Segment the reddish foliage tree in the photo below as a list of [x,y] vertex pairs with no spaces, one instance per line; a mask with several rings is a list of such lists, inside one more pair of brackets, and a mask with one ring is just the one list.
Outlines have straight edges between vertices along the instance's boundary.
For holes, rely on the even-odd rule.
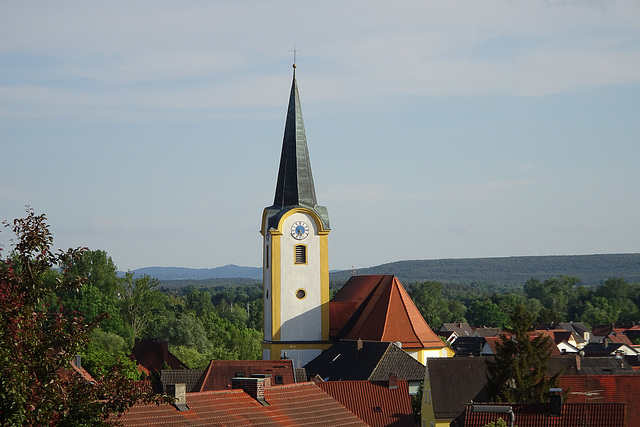
[[160,401],[162,397],[146,395],[116,367],[94,383],[90,383],[78,375],[60,375],[64,370],[69,369],[72,358],[87,346],[91,332],[105,316],[101,316],[89,323],[85,321],[80,313],[70,312],[58,304],[49,305],[55,298],[55,291],[79,289],[84,279],[70,276],[65,269],[55,274],[54,267],[69,265],[83,253],[84,247],[55,253],[51,249],[53,239],[44,215],[36,215],[32,209],[27,209],[27,217],[4,223],[16,236],[13,252],[6,258],[0,257],[0,425],[108,425],[114,422],[114,414],[122,413],[137,401]]

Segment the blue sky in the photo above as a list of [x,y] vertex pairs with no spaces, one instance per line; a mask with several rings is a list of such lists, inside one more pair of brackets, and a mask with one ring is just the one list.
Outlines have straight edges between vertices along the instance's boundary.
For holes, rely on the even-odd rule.
[[[58,248],[83,246],[107,251],[121,270],[152,266],[214,267],[228,264],[261,266],[260,222],[263,208],[273,201],[295,46],[297,52],[297,74],[318,201],[329,209],[332,230],[329,236],[330,269],[367,267],[397,260],[640,252],[640,4],[637,0],[441,1],[298,1],[219,1],[1,2],[0,7],[0,220],[24,216],[26,204],[47,215]],[[6,249],[9,236],[7,229],[0,234]]]

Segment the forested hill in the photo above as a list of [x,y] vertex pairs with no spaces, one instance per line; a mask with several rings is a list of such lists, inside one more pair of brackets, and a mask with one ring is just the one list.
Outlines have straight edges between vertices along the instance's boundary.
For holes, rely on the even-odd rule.
[[[622,278],[632,283],[640,283],[640,254],[599,254],[597,255],[551,256],[539,256],[457,259],[421,260],[398,261],[373,267],[356,269],[354,273],[360,275],[375,274],[394,274],[405,284],[428,281],[437,281],[449,283],[486,283],[522,286],[531,277],[542,280],[563,275],[577,277],[586,285],[596,285],[611,277]],[[230,265],[222,267],[207,269],[195,269],[171,267],[154,267],[135,270],[135,274],[146,274],[164,281],[171,280],[200,280],[230,278],[246,278],[256,280],[262,280],[262,269],[258,267],[243,267]],[[331,272],[331,282],[342,285],[353,273],[351,270]]]
[[[382,274],[394,274],[405,284],[428,281],[438,281],[448,283],[485,283],[515,285],[522,285],[532,277],[542,280],[563,275],[576,277],[586,285],[597,285],[611,277],[622,278],[632,283],[640,283],[640,254],[599,254],[593,255],[558,256],[535,256],[491,258],[423,260],[400,261],[369,268],[355,269],[356,275]],[[330,274],[333,282],[345,282],[353,271],[342,271]]]

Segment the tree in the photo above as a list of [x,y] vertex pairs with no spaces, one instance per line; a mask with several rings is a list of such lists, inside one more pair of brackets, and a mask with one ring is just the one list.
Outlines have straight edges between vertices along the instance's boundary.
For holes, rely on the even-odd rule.
[[576,296],[576,286],[580,283],[579,279],[569,276],[547,278],[543,283],[534,278],[529,279],[523,287],[528,298],[534,298],[540,301],[542,306],[537,320],[542,323],[557,323],[567,319],[569,308]]
[[162,307],[163,294],[156,289],[160,284],[159,280],[146,275],[134,279],[132,272],[127,272],[124,278],[122,278],[120,287],[121,293],[120,303],[122,308],[122,317],[127,321],[133,332],[134,337],[141,337],[148,324],[154,320],[157,316],[156,312]]
[[487,360],[488,378],[488,390],[490,398],[495,401],[513,403],[542,403],[548,401],[549,389],[559,386],[559,373],[551,377],[547,377],[547,369],[551,355],[549,346],[553,345],[548,336],[540,335],[531,339],[528,333],[532,328],[534,318],[523,305],[517,305],[511,316],[512,330],[513,336],[509,338],[503,334],[500,341],[496,344],[496,354],[494,358]]
[[97,250],[83,250],[79,257],[73,259],[61,267],[65,269],[70,277],[84,278],[82,288],[58,292],[62,303],[68,308],[83,313],[84,318],[91,321],[104,313],[108,315],[101,323],[101,328],[105,331],[116,333],[132,343],[134,337],[131,329],[120,314],[119,298],[120,294],[120,281],[115,264],[105,251]]
[[[443,297],[442,292],[443,284],[436,281],[429,281],[422,283],[413,284],[410,290],[410,295],[416,306],[427,322],[432,329],[439,329],[443,323],[448,321],[452,316],[449,306],[448,301]],[[459,321],[463,319],[455,319]]]
[[[110,415],[123,412],[140,399],[152,400],[140,392],[134,384],[123,376],[117,366],[98,379],[97,384],[91,384],[75,375],[66,376],[60,374],[69,367],[71,359],[85,349],[91,332],[104,316],[100,316],[88,323],[80,313],[69,311],[62,306],[46,307],[56,292],[80,289],[84,281],[64,268],[80,259],[84,249],[72,249],[55,253],[51,249],[53,239],[44,215],[36,215],[32,209],[27,209],[27,217],[4,223],[16,236],[13,253],[7,258],[0,258],[0,385],[0,425],[110,425]],[[52,279],[51,270],[57,266],[64,269]]]
[[502,309],[489,298],[480,298],[482,299],[475,300],[469,304],[467,315],[467,318],[470,323],[477,326],[481,326],[503,328],[507,327],[509,323],[509,317]]

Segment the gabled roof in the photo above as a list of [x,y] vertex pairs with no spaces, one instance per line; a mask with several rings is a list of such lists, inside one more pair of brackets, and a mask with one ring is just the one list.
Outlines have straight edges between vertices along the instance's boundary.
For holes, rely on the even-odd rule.
[[537,335],[544,335],[548,336],[554,343],[559,344],[564,341],[569,342],[572,338],[575,339],[577,338],[577,333],[564,330],[541,330],[537,329],[533,332]]
[[456,339],[451,345],[452,349],[456,352],[456,356],[481,356],[483,348],[487,340],[483,337],[478,337],[464,336]]
[[271,375],[271,383],[276,386],[281,380],[283,385],[296,383],[294,372],[292,360],[212,360],[194,387],[194,391],[201,391],[222,390],[231,388],[231,379],[235,377],[249,377],[254,374],[267,374]]
[[636,375],[601,375],[599,376],[563,376],[560,380],[560,387],[569,391],[566,395],[566,402],[575,402],[579,403],[590,402],[613,403],[626,403],[626,421],[625,426],[640,426],[640,376]]
[[70,363],[69,369],[64,369],[58,370],[58,375],[61,380],[65,381],[69,381],[75,376],[79,377],[92,384],[96,382],[94,378],[83,368],[80,362],[79,356],[76,356],[76,359],[72,360]]
[[588,357],[579,357],[579,356],[574,359],[577,363],[573,364],[571,369],[566,368],[563,372],[564,375],[571,375],[575,374],[584,375],[631,375],[638,374],[628,362],[626,358],[619,358],[608,356],[600,357],[596,356]]
[[504,333],[502,329],[501,328],[487,327],[476,327],[478,328],[474,328],[473,335],[471,336],[486,337],[497,337]]
[[326,350],[307,364],[305,368],[309,377],[318,375],[326,381],[361,380],[377,380],[386,381],[392,373],[399,379],[413,381],[423,381],[426,367],[394,344],[389,342],[364,341],[348,340],[341,340]]
[[487,381],[486,357],[455,357],[453,358],[427,358],[427,364],[434,412],[436,419],[453,419],[464,413],[466,404],[472,401],[487,401],[486,385]]
[[588,356],[595,356],[614,355],[617,351],[630,352],[636,352],[631,347],[625,344],[619,343],[603,342],[605,343],[590,343],[583,347],[582,351]]
[[591,333],[591,331],[584,323],[580,322],[562,322],[558,324],[558,328],[561,328],[568,331],[576,332],[580,337],[584,337],[585,332]]
[[441,339],[432,331],[397,278],[392,275],[369,275],[365,276],[352,276],[336,294],[330,302],[330,334],[335,337],[346,339],[359,339],[375,341],[401,342],[404,349],[434,348],[441,348],[445,346]]
[[396,388],[389,388],[389,381],[338,381],[318,382],[317,386],[342,404],[370,426],[404,426],[411,427],[415,426],[413,415],[412,405],[407,382],[398,379]]
[[592,335],[599,337],[603,337],[617,332],[622,333],[627,330],[632,328],[632,325],[616,325],[614,322],[609,324],[602,324],[594,326],[592,330]]
[[442,341],[450,343],[454,342],[459,336],[456,332],[439,330],[440,331],[434,331],[434,332]]
[[605,341],[606,340],[613,343],[618,343],[625,344],[629,346],[633,346],[633,343],[628,336],[624,334],[625,330],[619,329],[615,329],[612,333],[605,337]]
[[[492,336],[488,337],[484,337],[486,344],[483,348],[483,355],[491,354],[493,355],[497,353],[497,349],[496,346],[497,342],[501,342],[501,338],[496,336]],[[487,349],[491,351],[486,351]]]
[[[579,426],[602,427],[622,427],[628,425],[624,423],[625,407],[625,403],[571,403],[562,405],[561,417],[549,417],[549,403],[540,403],[538,404],[491,404],[491,406],[511,406],[515,416],[515,424],[519,427],[572,427]],[[475,405],[467,405],[464,423],[465,427],[482,427],[491,422],[496,422],[501,418],[508,422],[508,415],[503,413],[495,413],[473,412],[472,407]]]
[[167,425],[178,426],[209,425],[240,426],[258,425],[263,426],[301,426],[311,424],[341,426],[362,426],[366,424],[336,400],[328,395],[312,382],[268,387],[264,390],[267,407],[263,405],[240,389],[191,393],[186,394],[188,411],[179,411],[171,404],[154,405],[136,404],[117,420],[124,426],[163,426]]
[[463,323],[453,322],[455,323],[444,323],[440,330],[443,331],[455,332],[459,337],[470,336],[473,334],[473,330],[469,324],[465,322]]
[[[427,362],[434,412],[436,419],[454,419],[464,413],[466,404],[473,402],[488,402],[488,397],[486,392],[487,376],[486,361],[493,359],[486,357],[456,357],[452,358],[428,358]],[[586,357],[562,355],[564,356],[551,356],[547,372],[549,376],[561,373],[561,387],[564,378],[580,377],[593,378],[592,373],[602,373],[604,369],[616,369],[611,363],[617,360],[620,371],[611,370],[610,373],[625,372],[632,375],[606,375],[606,377],[623,378],[634,376],[639,379],[627,381],[640,381],[640,375],[635,375],[630,366],[625,363],[626,368],[620,368],[620,364],[625,360],[608,357]],[[640,389],[635,394],[640,398]],[[571,401],[579,403],[578,399]],[[612,399],[605,402],[614,402]],[[594,386],[593,390],[599,389]]]
[[182,369],[180,370],[162,370],[160,373],[160,380],[162,384],[162,389],[164,393],[166,390],[166,386],[170,384],[179,384],[183,383],[186,384],[186,392],[199,391],[194,389],[205,371],[201,370]]

